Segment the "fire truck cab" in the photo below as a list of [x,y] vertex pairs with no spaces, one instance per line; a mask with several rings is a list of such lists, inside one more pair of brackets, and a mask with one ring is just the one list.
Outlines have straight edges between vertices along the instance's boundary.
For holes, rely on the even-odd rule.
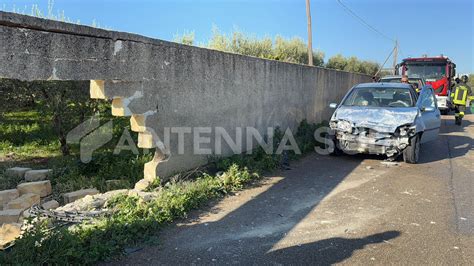
[[436,94],[438,106],[442,113],[446,113],[450,110],[452,106],[449,98],[452,86],[454,87],[453,78],[456,74],[455,70],[456,66],[448,57],[442,55],[437,57],[431,57],[425,56],[418,58],[409,58],[403,59],[401,63],[396,68],[396,73],[399,74],[406,75],[413,78],[424,78],[427,84],[432,86]]

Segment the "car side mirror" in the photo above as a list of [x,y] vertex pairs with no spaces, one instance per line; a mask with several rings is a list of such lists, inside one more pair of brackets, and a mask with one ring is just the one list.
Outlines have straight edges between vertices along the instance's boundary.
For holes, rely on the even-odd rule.
[[337,107],[337,103],[330,103],[329,106],[329,108],[334,109],[338,108]]

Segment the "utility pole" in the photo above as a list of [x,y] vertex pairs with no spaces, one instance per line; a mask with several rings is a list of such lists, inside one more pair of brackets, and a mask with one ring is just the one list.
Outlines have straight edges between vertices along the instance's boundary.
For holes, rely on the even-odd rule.
[[394,76],[396,73],[396,67],[398,59],[398,40],[396,40],[395,43],[395,45],[393,57],[393,64]]
[[308,65],[313,66],[313,59],[312,42],[312,38],[311,19],[310,4],[310,0],[306,0],[306,9],[307,19],[308,37]]

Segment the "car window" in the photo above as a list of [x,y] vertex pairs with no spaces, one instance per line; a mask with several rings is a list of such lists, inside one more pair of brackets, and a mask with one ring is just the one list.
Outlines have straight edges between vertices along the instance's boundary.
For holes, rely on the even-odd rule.
[[419,102],[420,107],[425,108],[436,108],[436,100],[434,95],[430,89],[423,89],[420,95],[419,99],[420,103]]
[[409,88],[371,87],[363,88],[354,88],[346,98],[342,105],[351,106],[357,106],[380,107],[414,107],[414,102],[413,97],[411,92]]

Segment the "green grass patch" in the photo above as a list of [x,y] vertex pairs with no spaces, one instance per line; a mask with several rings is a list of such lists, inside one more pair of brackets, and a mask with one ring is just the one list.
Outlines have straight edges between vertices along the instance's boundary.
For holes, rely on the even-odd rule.
[[25,159],[39,157],[45,157],[58,156],[60,153],[59,149],[60,145],[58,140],[51,126],[51,115],[44,115],[36,111],[15,111],[13,112],[4,113],[0,118],[0,157],[4,157],[13,153],[18,159]]

